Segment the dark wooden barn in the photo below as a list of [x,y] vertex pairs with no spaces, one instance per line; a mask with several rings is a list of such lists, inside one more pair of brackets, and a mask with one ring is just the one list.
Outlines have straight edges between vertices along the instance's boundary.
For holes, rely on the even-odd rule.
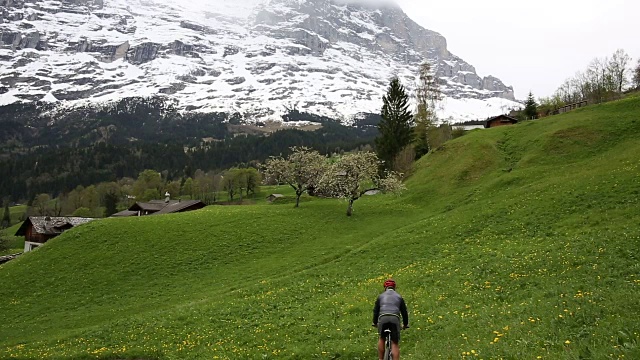
[[485,122],[484,127],[487,128],[492,128],[502,126],[514,125],[514,124],[518,123],[518,120],[510,116],[506,115],[501,115],[489,119]]
[[65,231],[72,228],[89,222],[95,220],[90,218],[72,217],[60,217],[39,216],[35,217],[30,217],[26,219],[16,233],[15,236],[25,236],[25,247],[24,252],[27,252],[45,243],[49,240],[61,234]]

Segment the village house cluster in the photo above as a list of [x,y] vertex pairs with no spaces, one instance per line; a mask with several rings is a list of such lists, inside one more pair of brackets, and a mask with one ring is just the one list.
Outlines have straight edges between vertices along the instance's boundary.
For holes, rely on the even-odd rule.
[[[44,244],[51,239],[72,228],[94,221],[99,219],[76,217],[30,216],[26,219],[16,233],[15,236],[25,236],[25,242],[24,252],[28,252]],[[137,202],[128,209],[124,211],[112,215],[112,217],[119,217],[142,216],[157,215],[192,211],[201,209],[206,206],[202,201],[196,200],[170,200],[168,197],[164,200],[154,200],[147,202]]]

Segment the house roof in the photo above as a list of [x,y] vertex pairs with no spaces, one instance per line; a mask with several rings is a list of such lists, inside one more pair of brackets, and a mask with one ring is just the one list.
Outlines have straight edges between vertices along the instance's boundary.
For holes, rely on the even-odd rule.
[[167,202],[160,200],[152,200],[148,202],[137,202],[128,209],[131,211],[150,211],[154,212],[162,210],[166,206],[174,203],[178,203],[178,200],[172,200]]
[[125,210],[111,215],[111,217],[122,217],[137,216],[138,214],[139,213],[135,211]]
[[501,115],[493,117],[488,120],[489,121],[495,120],[500,118],[504,118],[508,120],[515,121],[513,122],[517,122],[519,121],[515,118],[508,115]]
[[32,225],[34,231],[39,234],[48,235],[57,235],[70,228],[87,223],[94,220],[93,218],[69,217],[58,217],[39,216],[35,217],[29,217],[23,223],[14,236],[24,236],[30,223]]
[[195,210],[200,209],[206,206],[202,201],[198,200],[186,200],[184,201],[173,201],[165,204],[165,206],[160,210],[152,214],[153,215],[172,213],[180,212],[188,208]]
[[126,211],[122,211],[111,216],[118,217],[133,216],[138,214],[138,211],[145,211],[153,215],[180,212],[186,209],[195,210],[200,209],[206,206],[201,200],[172,200],[168,201],[162,200],[152,200],[148,202],[137,202]]

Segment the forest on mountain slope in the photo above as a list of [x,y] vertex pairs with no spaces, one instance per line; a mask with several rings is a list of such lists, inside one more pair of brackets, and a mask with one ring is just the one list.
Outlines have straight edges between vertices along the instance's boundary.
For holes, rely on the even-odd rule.
[[[165,174],[168,180],[184,179],[194,176],[196,170],[211,171],[227,169],[234,166],[264,161],[270,156],[288,153],[291,146],[307,146],[326,154],[354,149],[371,144],[378,133],[376,126],[380,115],[362,113],[351,127],[337,120],[293,110],[283,116],[283,122],[306,121],[321,124],[320,128],[314,131],[306,131],[294,128],[285,128],[266,135],[237,133],[231,130],[232,126],[250,122],[238,114],[216,113],[180,113],[174,101],[161,98],[126,98],[112,104],[97,106],[88,106],[61,110],[50,104],[36,103],[19,103],[0,107],[0,189],[0,198],[9,197],[12,202],[26,201],[41,193],[58,194],[70,191],[79,185],[86,186],[128,177],[134,178],[144,169],[154,169]],[[252,126],[259,128],[266,125],[256,121]]]

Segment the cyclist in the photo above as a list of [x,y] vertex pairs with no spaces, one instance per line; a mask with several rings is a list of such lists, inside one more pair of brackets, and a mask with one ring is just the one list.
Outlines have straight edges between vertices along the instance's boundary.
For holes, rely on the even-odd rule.
[[393,360],[399,360],[400,356],[399,346],[400,336],[400,317],[402,315],[403,329],[409,328],[409,321],[407,308],[404,299],[395,291],[396,283],[393,279],[389,279],[384,282],[385,291],[379,295],[375,304],[373,312],[373,322],[372,326],[378,327],[379,336],[378,347],[379,359],[383,360],[384,352],[384,329],[391,329],[392,351]]

